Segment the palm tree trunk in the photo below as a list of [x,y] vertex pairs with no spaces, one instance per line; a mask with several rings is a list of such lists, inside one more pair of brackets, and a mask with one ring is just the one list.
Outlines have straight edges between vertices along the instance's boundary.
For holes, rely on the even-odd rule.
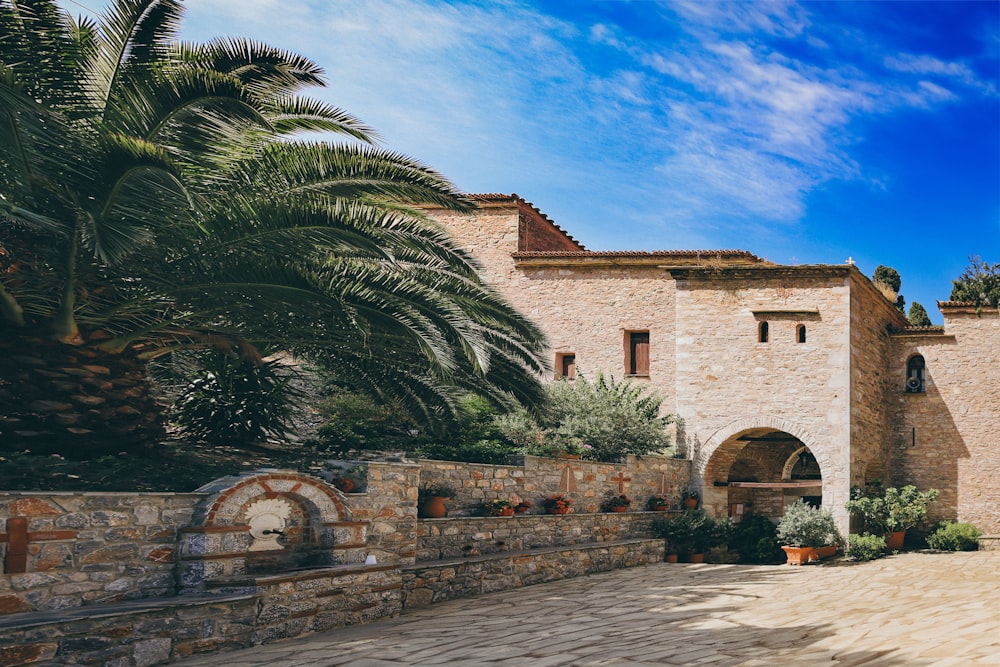
[[163,407],[157,400],[144,363],[130,349],[120,354],[111,354],[96,348],[101,332],[91,332],[91,341],[81,346],[66,345],[53,340],[39,331],[22,335],[8,330],[0,340],[0,451],[30,451],[34,453],[58,453],[71,458],[83,458],[106,453],[125,451],[162,438]]

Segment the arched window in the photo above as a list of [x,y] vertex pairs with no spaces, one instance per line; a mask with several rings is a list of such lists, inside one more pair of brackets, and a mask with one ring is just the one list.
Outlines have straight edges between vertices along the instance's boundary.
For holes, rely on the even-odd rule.
[[796,338],[798,343],[806,343],[806,326],[803,324],[799,324],[796,329]]
[[908,360],[906,376],[905,391],[909,393],[921,393],[925,392],[925,363],[924,358],[920,355],[915,355]]
[[762,343],[767,343],[769,339],[769,325],[767,321],[764,321],[759,324],[759,335],[758,340]]

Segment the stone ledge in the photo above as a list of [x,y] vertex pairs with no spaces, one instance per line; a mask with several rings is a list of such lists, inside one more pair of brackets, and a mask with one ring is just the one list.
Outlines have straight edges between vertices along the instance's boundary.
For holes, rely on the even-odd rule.
[[988,535],[981,535],[978,539],[980,551],[996,551],[1000,552],[1000,534],[990,534]]
[[402,568],[403,572],[438,567],[446,567],[469,563],[475,563],[506,559],[514,560],[519,558],[574,551],[584,551],[596,549],[606,549],[621,546],[640,545],[650,542],[664,543],[661,538],[626,538],[618,540],[614,540],[587,542],[567,545],[544,547],[515,551],[500,552],[473,556],[433,560],[422,560]]
[[147,613],[167,609],[208,606],[253,599],[253,595],[242,595],[210,595],[182,596],[170,598],[155,597],[119,603],[90,605],[50,611],[39,611],[16,613],[0,616],[0,630],[11,630],[46,625],[67,623],[78,620],[92,620]]
[[632,538],[620,540],[541,548],[530,550],[433,561],[418,561],[415,565],[403,567],[403,608],[419,607],[442,601],[469,597],[617,569],[663,561],[665,541],[651,538]]

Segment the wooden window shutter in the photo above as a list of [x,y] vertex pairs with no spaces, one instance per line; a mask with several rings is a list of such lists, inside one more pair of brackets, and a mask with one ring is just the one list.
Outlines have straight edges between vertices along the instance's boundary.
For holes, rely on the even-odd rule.
[[630,355],[629,374],[634,375],[649,375],[650,346],[649,337],[649,332],[634,332],[630,334]]

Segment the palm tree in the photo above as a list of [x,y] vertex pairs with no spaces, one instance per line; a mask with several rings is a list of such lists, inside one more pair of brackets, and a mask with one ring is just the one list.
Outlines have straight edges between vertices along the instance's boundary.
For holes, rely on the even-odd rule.
[[[211,348],[255,362],[278,348],[311,360],[339,376],[432,420],[449,414],[459,391],[479,393],[499,405],[538,400],[541,332],[480,282],[473,262],[420,209],[427,205],[462,211],[474,207],[446,179],[414,159],[376,147],[373,132],[345,111],[298,95],[304,87],[322,85],[321,70],[308,59],[248,40],[221,39],[196,46],[175,41],[182,10],[177,0],[118,0],[97,21],[71,19],[50,0],[0,0],[0,448],[92,452],[157,438],[161,432],[161,411],[145,369],[150,361],[182,350]],[[336,144],[299,138],[307,131],[337,132],[348,139]]]

